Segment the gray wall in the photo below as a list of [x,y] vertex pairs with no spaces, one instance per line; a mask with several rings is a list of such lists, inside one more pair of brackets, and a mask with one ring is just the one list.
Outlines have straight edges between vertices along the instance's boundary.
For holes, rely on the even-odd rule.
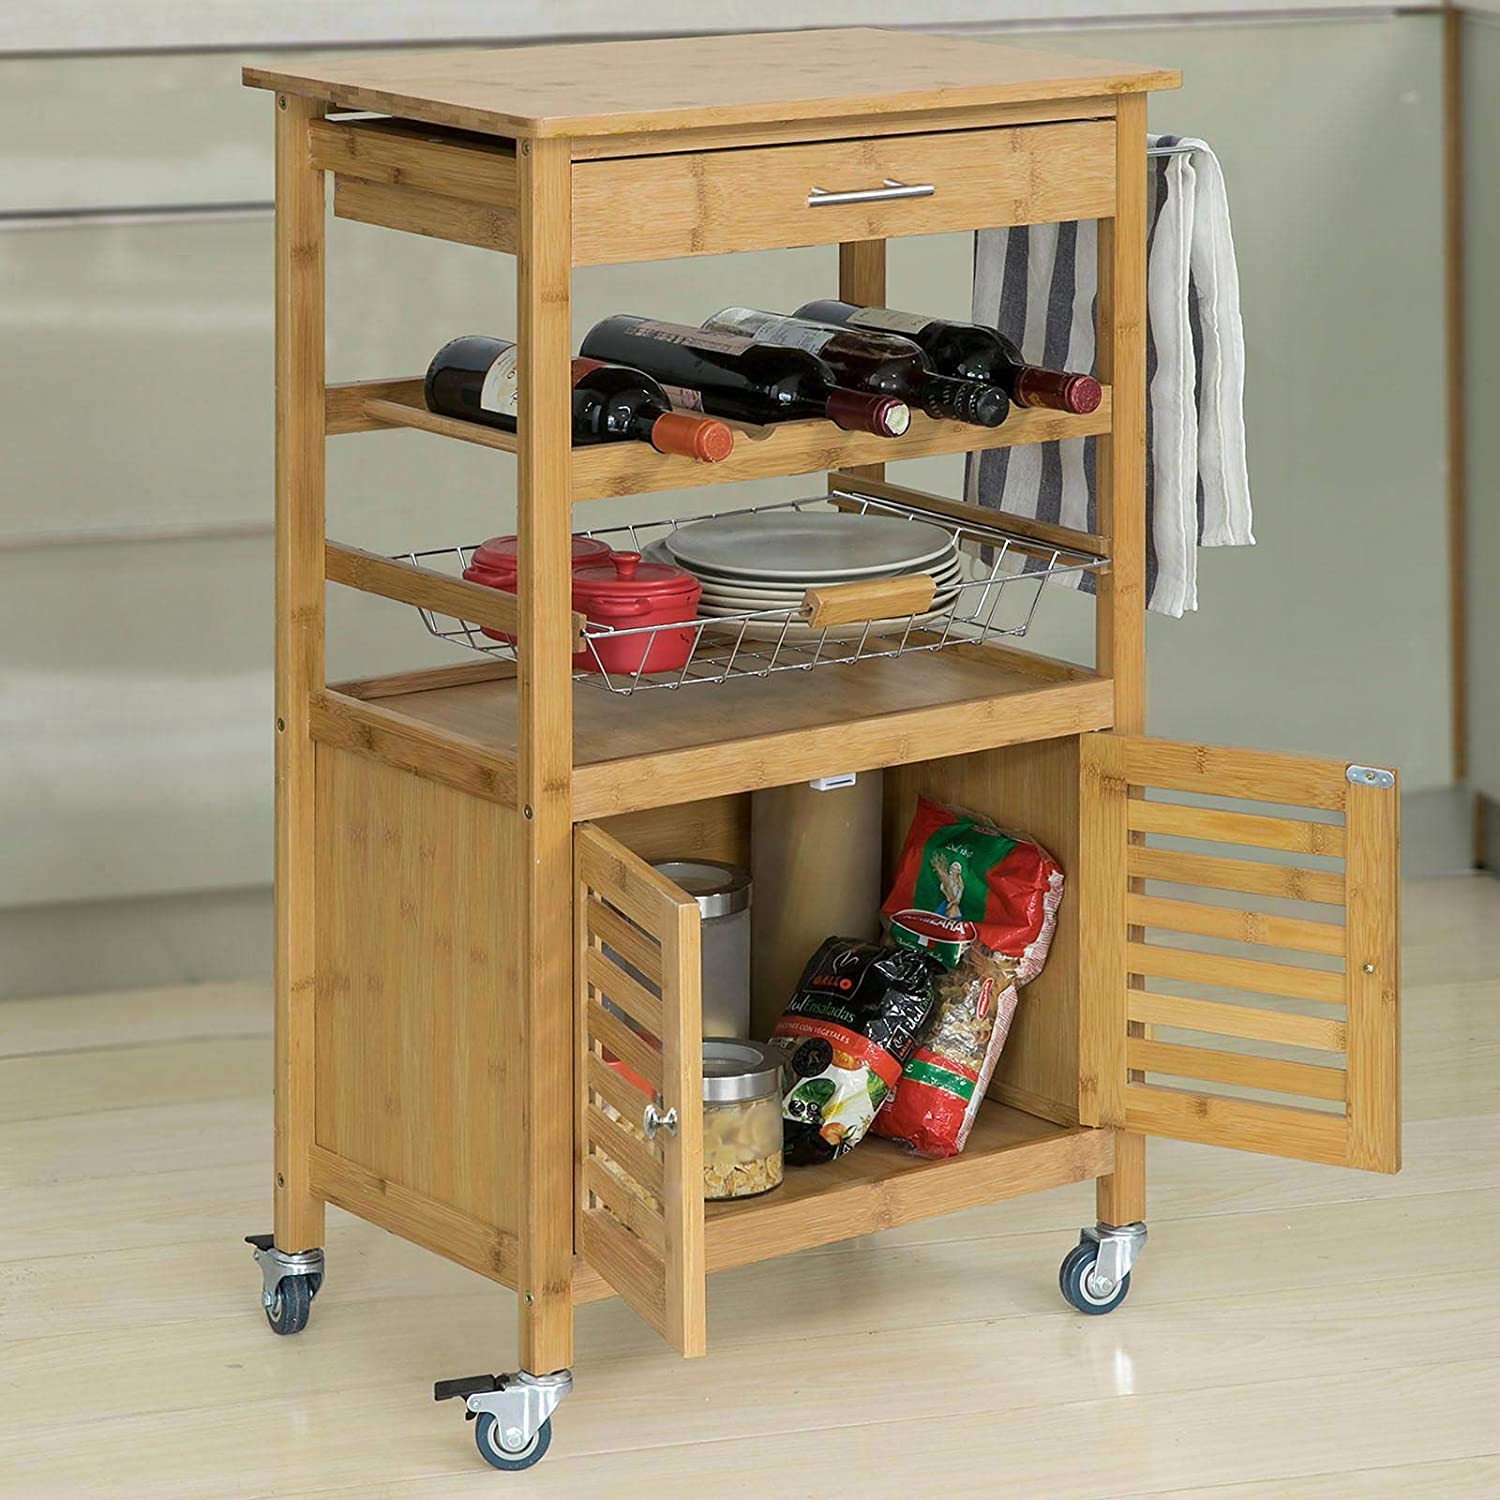
[[[1204,136],[1220,152],[1229,187],[1247,340],[1246,416],[1257,548],[1200,551],[1198,613],[1181,621],[1149,619],[1149,724],[1154,732],[1399,765],[1408,793],[1450,781],[1442,335],[1440,22],[1432,16],[1377,21],[1045,34],[1038,43],[1178,65],[1184,87],[1151,98],[1152,128]],[[966,245],[899,246],[891,296],[961,304],[966,300]],[[1084,601],[1069,596],[1039,619],[1037,647],[1078,658],[1087,653],[1093,614]],[[1392,365],[1392,329],[1399,329],[1399,365]]]
[[1467,428],[1469,449],[1467,471],[1467,599],[1469,615],[1470,780],[1477,790],[1500,801],[1500,549],[1500,428],[1494,417],[1500,402],[1500,185],[1500,16],[1467,18],[1464,27],[1465,76],[1464,80],[1466,167],[1466,272],[1468,312]]
[[[232,890],[263,885],[270,871],[270,222],[250,216],[0,230],[0,400],[11,424],[0,458],[0,628],[8,645],[0,685],[0,908]],[[1443,785],[1449,773],[1441,405],[1438,27],[1432,16],[1039,34],[1029,43],[1181,65],[1186,87],[1153,103],[1156,126],[1206,135],[1221,151],[1229,177],[1249,339],[1248,418],[1259,549],[1203,554],[1198,616],[1151,626],[1151,723],[1155,731],[1399,763],[1411,788]],[[12,146],[0,168],[0,203],[6,210],[235,203],[269,196],[270,99],[238,88],[236,56],[0,60],[0,129]],[[418,372],[439,340],[466,328],[510,328],[514,278],[506,259],[339,222],[330,228],[330,379]],[[512,528],[512,464],[480,451],[395,432],[334,441],[329,469],[331,534],[380,550],[466,541]],[[613,308],[647,309],[696,320],[730,300],[784,306],[834,285],[832,250],[583,271],[575,280],[576,332]],[[402,609],[333,592],[329,668],[335,676],[448,659]],[[902,241],[892,248],[892,301],[960,313],[968,309],[969,238]],[[1090,606],[1058,592],[1034,635],[1039,649],[1088,657]],[[587,523],[690,506],[691,496],[591,504]],[[892,475],[958,490],[959,465],[935,460]],[[1399,379],[1390,362],[1393,303],[1402,337]],[[779,481],[746,493],[795,494],[798,484]],[[144,536],[86,540],[95,528]]]

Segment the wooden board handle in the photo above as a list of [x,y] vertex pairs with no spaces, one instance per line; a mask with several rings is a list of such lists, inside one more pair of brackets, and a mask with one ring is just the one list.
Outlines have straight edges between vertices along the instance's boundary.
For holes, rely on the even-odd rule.
[[807,589],[803,597],[802,614],[809,625],[816,628],[920,615],[930,610],[935,592],[935,580],[925,573]]

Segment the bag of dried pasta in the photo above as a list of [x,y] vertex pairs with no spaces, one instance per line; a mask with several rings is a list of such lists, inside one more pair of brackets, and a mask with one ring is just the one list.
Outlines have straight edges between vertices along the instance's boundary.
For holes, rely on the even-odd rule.
[[784,1160],[794,1166],[823,1163],[848,1152],[863,1138],[895,1083],[931,1010],[934,980],[942,974],[939,961],[906,945],[885,946],[832,936],[821,945],[805,968],[796,991],[772,1033],[771,1042],[788,1054],[788,1086],[783,1099]]
[[974,924],[910,910],[893,917],[890,936],[896,944],[919,947],[937,956],[947,967],[935,980],[933,1009],[914,1050],[906,1062],[892,1096],[876,1116],[871,1127],[873,1134],[900,1142],[924,1157],[948,1157],[963,1149],[1008,1034],[1017,1003],[1017,989],[1007,976],[1005,962],[976,941]]
[[977,941],[1004,965],[1007,981],[1023,987],[1043,967],[1051,941],[1064,885],[1062,869],[1046,850],[1023,835],[1005,832],[980,816],[943,806],[922,797],[918,805],[899,858],[892,887],[881,911],[888,919],[910,909],[974,925]]

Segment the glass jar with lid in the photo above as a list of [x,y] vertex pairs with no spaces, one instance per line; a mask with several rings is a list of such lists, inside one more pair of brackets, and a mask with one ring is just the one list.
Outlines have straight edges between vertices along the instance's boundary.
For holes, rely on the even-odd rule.
[[785,1055],[776,1047],[737,1038],[710,1037],[703,1040],[703,1132],[704,1196],[711,1201],[752,1196],[774,1189],[783,1179],[782,1134],[782,1069]]

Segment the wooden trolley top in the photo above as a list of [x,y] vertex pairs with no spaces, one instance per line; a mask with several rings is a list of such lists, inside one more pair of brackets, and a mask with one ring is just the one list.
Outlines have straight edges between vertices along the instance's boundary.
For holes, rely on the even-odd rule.
[[245,84],[319,99],[343,108],[376,111],[422,122],[509,137],[603,137],[706,127],[750,127],[863,116],[938,112],[1056,100],[1095,99],[1175,87],[1181,82],[1177,71],[943,36],[860,28],[487,49],[376,52],[299,60],[295,67],[246,67]]

